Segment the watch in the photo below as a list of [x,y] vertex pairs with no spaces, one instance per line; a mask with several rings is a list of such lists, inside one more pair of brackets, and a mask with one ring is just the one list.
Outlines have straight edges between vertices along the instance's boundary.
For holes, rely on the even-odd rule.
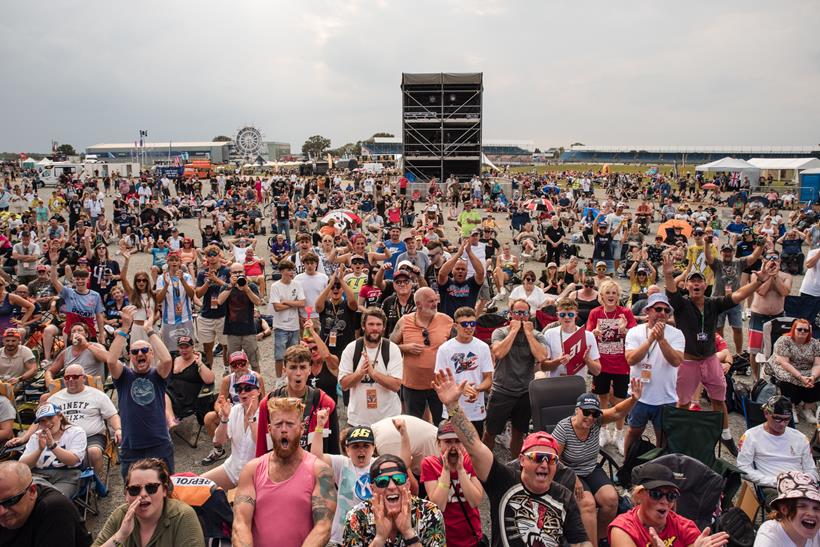
[[53,450],[52,451],[59,445],[57,444],[59,443],[55,442],[48,446],[49,450]]
[[404,540],[404,544],[405,546],[417,544],[421,544],[419,537],[415,534],[413,537]]

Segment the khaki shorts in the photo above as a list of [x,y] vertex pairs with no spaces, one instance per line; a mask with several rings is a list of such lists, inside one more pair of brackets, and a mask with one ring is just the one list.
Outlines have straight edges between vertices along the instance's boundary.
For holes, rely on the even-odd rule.
[[226,345],[226,338],[223,333],[224,329],[224,318],[207,318],[200,316],[196,319],[197,333],[197,337],[198,341],[204,344],[208,344],[216,342]]

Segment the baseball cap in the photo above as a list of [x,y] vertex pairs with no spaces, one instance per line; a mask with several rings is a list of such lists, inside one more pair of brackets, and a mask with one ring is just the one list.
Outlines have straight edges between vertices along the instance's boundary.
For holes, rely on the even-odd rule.
[[520,453],[523,454],[535,446],[547,446],[552,448],[557,453],[559,449],[558,444],[554,437],[550,433],[539,431],[530,434],[524,439]]
[[702,227],[698,227],[694,229],[693,232],[696,235],[703,235],[704,233],[704,231]]
[[471,237],[473,235],[481,235],[482,231],[480,228],[474,228],[470,233]]
[[414,264],[409,260],[403,260],[397,264],[396,270],[403,270],[401,269],[413,270],[416,268]]
[[598,225],[599,228],[606,228],[608,227],[608,223],[604,221],[605,222],[599,222]]
[[451,421],[449,420],[442,420],[438,426],[437,437],[439,439],[457,439],[458,437],[453,426]]
[[43,418],[54,416],[62,413],[61,406],[51,403],[47,403],[37,408],[35,416],[35,422],[39,422]]
[[369,426],[361,426],[357,427],[351,428],[347,434],[345,441],[347,444],[356,443],[364,443],[375,444],[375,439],[373,431]]
[[21,333],[18,329],[14,328],[8,328],[3,331],[3,337],[14,336],[12,337],[22,338],[22,334]]
[[393,277],[394,281],[400,277],[402,277],[410,279],[410,275],[406,269],[401,269],[403,270],[399,270],[394,273]]
[[704,275],[701,272],[697,271],[692,271],[687,275],[686,279],[687,281],[696,277],[701,279],[705,279]]
[[241,385],[249,385],[259,389],[259,384],[257,376],[253,374],[243,374],[238,380],[234,382],[233,387],[235,388]]
[[658,303],[662,303],[669,307],[673,312],[674,309],[665,293],[661,292],[652,294],[648,298],[646,307],[648,308],[653,306]]
[[36,267],[36,271],[48,271],[48,266],[43,264],[41,264]]
[[605,261],[598,261],[595,265],[596,268],[601,267],[601,266],[606,267],[606,265],[607,265]]
[[576,404],[576,408],[579,408],[583,410],[592,410],[601,411],[600,403],[597,397],[592,393],[584,393],[577,398]]
[[193,341],[191,337],[187,336],[181,336],[177,338],[177,346],[185,345],[192,346],[193,346]]
[[369,474],[370,473],[371,482],[381,474],[389,472],[396,472],[407,473],[407,467],[404,461],[400,457],[390,454],[386,454],[379,456],[371,465]]
[[408,234],[402,239],[403,241],[414,240],[415,238],[416,237],[412,234]]
[[350,258],[351,263],[356,260],[364,262],[366,261],[364,256],[360,255],[352,255]]
[[762,408],[765,411],[778,415],[788,415],[792,414],[793,406],[791,400],[781,395],[774,395],[768,399]]
[[730,250],[728,251],[733,251],[734,249],[734,247],[730,244],[726,243],[721,246],[721,251]]
[[672,470],[668,467],[659,463],[653,462],[648,462],[633,469],[632,475],[633,483],[644,487],[645,489],[650,490],[665,486],[672,487],[677,489],[679,488]]
[[248,357],[244,350],[239,350],[231,353],[229,359],[229,363],[232,363],[236,361],[248,361]]

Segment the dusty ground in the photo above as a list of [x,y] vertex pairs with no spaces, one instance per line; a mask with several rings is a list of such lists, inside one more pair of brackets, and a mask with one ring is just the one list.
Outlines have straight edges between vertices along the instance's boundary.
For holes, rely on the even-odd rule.
[[[203,432],[198,448],[193,449],[174,435],[176,471],[203,472],[207,469],[198,462],[206,456],[210,449],[210,441]],[[91,516],[88,521],[89,530],[96,534],[102,526],[106,517],[115,507],[124,502],[123,487],[118,468],[114,468],[111,473],[109,483],[110,496],[100,501],[100,516]],[[260,342],[261,366],[267,386],[273,386],[274,374],[272,336]],[[138,254],[132,258],[129,274],[133,275],[137,271],[150,269],[150,255]],[[178,223],[179,231],[191,235],[200,246],[199,237],[195,219],[185,219]],[[198,427],[193,417],[184,421],[177,429],[178,433],[188,438],[193,438]],[[740,414],[731,414],[731,427],[736,441],[745,429],[743,418]],[[510,238],[511,232],[508,220],[501,214],[494,215],[501,226],[499,233],[502,241]],[[266,259],[269,255],[267,247],[267,236],[260,236],[257,240],[256,253]],[[485,532],[489,532],[489,509],[486,498],[481,508]],[[509,451],[497,444],[496,455],[500,458],[506,460],[510,458]],[[814,427],[801,422],[797,427],[810,437]],[[582,257],[591,257],[591,246],[582,244]],[[453,222],[448,222],[449,237],[457,237]],[[800,280],[795,278],[792,294],[797,294]],[[225,372],[220,364],[215,369],[218,379]],[[530,262],[528,267],[536,267],[539,274],[544,265]],[[722,456],[734,464],[734,459],[724,450]],[[749,377],[739,376],[736,381],[749,382]],[[628,290],[625,280],[620,280],[622,287]],[[269,217],[265,223],[269,228]],[[729,214],[724,211],[724,218]],[[112,254],[116,250],[112,247]]]

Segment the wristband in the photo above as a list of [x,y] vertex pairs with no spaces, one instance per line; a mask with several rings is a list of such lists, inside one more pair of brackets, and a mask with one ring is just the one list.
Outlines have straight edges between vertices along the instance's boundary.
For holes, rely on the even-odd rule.
[[449,490],[450,484],[445,482],[439,481],[437,481],[437,486],[443,489],[448,490]]
[[220,423],[225,424],[226,424],[230,421],[228,420],[224,420],[220,418]]
[[316,433],[322,433],[324,432],[324,428],[322,427],[316,427],[314,431]]
[[407,546],[421,543],[419,537],[416,535],[411,538],[407,539],[404,540],[404,545]]
[[112,537],[111,540],[115,547],[124,547],[123,544],[123,543]]
[[122,330],[118,330],[114,332],[116,333],[115,334],[120,336],[126,339],[130,339],[130,335],[124,331]]
[[151,329],[146,331],[146,334],[149,338],[155,335],[156,334],[155,330]]

